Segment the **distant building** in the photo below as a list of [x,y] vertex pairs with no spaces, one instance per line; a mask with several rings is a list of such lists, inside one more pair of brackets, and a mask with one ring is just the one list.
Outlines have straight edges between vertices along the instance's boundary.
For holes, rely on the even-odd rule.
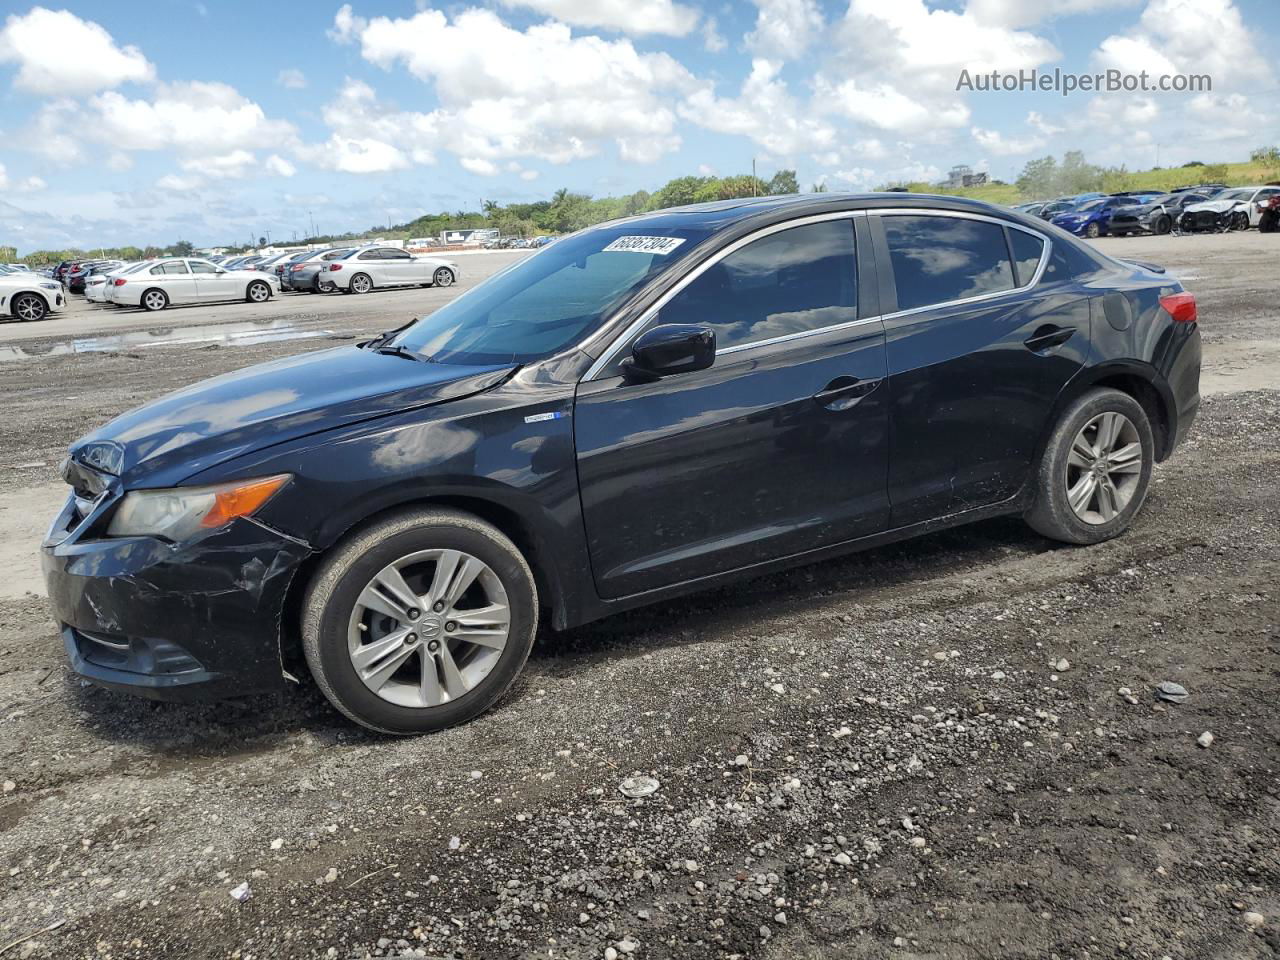
[[441,241],[446,244],[467,244],[471,243],[478,244],[490,240],[495,240],[499,238],[501,232],[495,228],[468,228],[464,229],[443,231],[440,236]]
[[988,182],[988,175],[985,171],[975,173],[969,165],[961,164],[951,168],[947,178],[939,185],[945,188],[955,188],[979,186]]

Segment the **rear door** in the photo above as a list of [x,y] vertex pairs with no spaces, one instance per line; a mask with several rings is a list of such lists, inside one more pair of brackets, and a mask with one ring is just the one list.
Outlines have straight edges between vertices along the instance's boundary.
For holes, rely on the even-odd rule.
[[[574,415],[580,489],[593,573],[601,597],[616,598],[722,573],[881,531],[887,523],[887,418],[884,335],[874,305],[860,314],[853,219],[847,217],[778,229],[739,244],[718,260],[700,268],[621,341],[607,366],[579,386]],[[622,377],[618,365],[636,335],[655,325],[689,323],[712,328],[719,346],[713,367],[644,384]],[[602,256],[638,256],[627,251]]]
[[184,260],[167,260],[156,264],[149,271],[154,285],[164,290],[171,303],[188,303],[197,301],[198,295],[194,278]]
[[881,280],[890,400],[890,458],[888,489],[894,528],[1009,499],[1021,488],[1059,392],[1081,368],[1089,350],[1090,316],[1088,297],[1071,282],[1055,282],[1070,273],[1045,236],[989,218],[936,211],[883,212],[871,219]]

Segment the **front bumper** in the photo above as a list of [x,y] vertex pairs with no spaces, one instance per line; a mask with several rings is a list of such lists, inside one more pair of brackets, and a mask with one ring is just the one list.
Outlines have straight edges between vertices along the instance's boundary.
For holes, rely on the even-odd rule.
[[201,700],[273,690],[285,684],[280,651],[282,614],[288,587],[309,550],[305,545],[243,518],[190,544],[174,545],[152,538],[93,538],[83,532],[97,527],[115,500],[109,491],[81,519],[74,496],[68,500],[42,546],[42,563],[48,594],[73,670],[97,685],[156,699]]

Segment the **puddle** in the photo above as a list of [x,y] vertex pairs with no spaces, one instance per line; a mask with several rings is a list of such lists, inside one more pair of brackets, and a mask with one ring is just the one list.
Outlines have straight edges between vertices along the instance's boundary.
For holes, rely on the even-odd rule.
[[102,352],[119,352],[150,347],[192,345],[242,346],[270,342],[328,337],[335,335],[331,329],[303,328],[281,320],[251,321],[183,328],[157,328],[111,335],[90,337],[51,343],[0,346],[0,362],[72,354]]

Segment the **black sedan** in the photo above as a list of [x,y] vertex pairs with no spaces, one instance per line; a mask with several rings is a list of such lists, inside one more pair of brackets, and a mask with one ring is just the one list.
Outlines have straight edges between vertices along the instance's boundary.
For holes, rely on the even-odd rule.
[[1037,219],[972,201],[910,195],[811,196],[738,200],[674,209],[598,226],[565,238],[405,328],[353,345],[292,357],[200,383],[115,419],[73,444],[62,471],[72,489],[42,548],[48,591],[74,671],[106,687],[162,698],[244,694],[283,686],[308,672],[336,708],[370,729],[401,734],[440,729],[478,715],[506,692],[525,663],[541,618],[562,629],[702,588],[997,515],[1022,515],[1039,534],[1072,544],[1094,544],[1124,532],[1143,504],[1154,467],[1183,441],[1197,412],[1201,347],[1194,299],[1159,268],[1114,260]]
[[1208,196],[1190,192],[1178,192],[1148,199],[1144,202],[1117,209],[1112,213],[1108,228],[1109,234],[1121,236],[1144,233],[1161,235],[1170,233],[1178,223],[1183,210],[1189,205],[1206,201]]

